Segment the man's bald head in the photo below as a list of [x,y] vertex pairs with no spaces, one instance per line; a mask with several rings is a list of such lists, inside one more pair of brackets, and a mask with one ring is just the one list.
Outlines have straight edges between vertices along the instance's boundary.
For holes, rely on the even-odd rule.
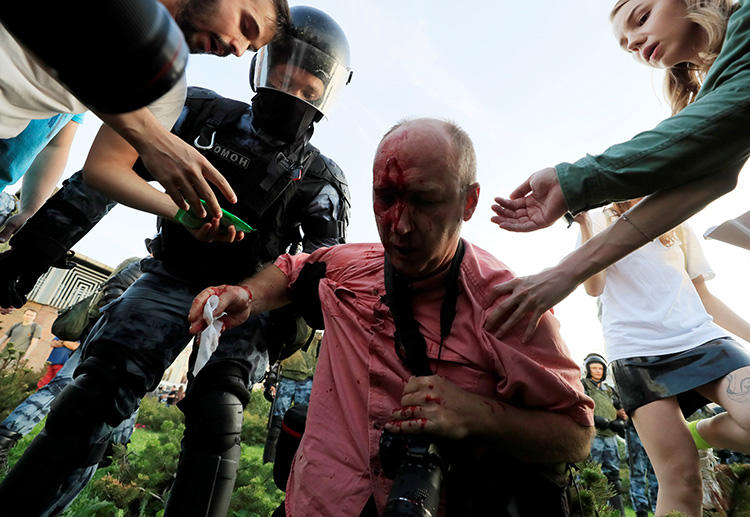
[[421,277],[434,273],[449,263],[457,247],[461,223],[472,216],[478,199],[479,187],[473,180],[476,173],[476,160],[474,150],[468,135],[453,123],[429,118],[422,118],[400,122],[389,130],[378,145],[373,167],[373,207],[381,241],[395,268],[408,276]]
[[447,120],[431,118],[417,118],[415,119],[403,119],[390,128],[381,139],[381,145],[388,137],[402,128],[417,127],[421,125],[430,126],[444,131],[450,144],[449,153],[453,162],[452,166],[458,172],[463,187],[476,182],[477,161],[473,143],[467,133],[455,123]]

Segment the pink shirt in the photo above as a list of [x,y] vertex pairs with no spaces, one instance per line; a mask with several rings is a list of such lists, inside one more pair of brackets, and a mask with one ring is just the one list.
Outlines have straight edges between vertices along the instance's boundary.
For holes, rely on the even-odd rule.
[[[322,261],[327,264],[326,277],[320,282],[319,291],[326,329],[315,374],[305,432],[293,465],[286,493],[286,512],[293,517],[320,516],[357,517],[373,493],[379,512],[383,511],[392,482],[381,473],[378,452],[383,425],[391,419],[391,411],[399,407],[403,388],[411,375],[396,355],[393,337],[395,328],[388,307],[379,300],[385,293],[383,270],[383,247],[379,244],[347,244],[318,250],[309,255],[281,256],[275,264],[294,282],[305,263]],[[521,344],[520,327],[500,340],[483,330],[492,299],[491,287],[514,276],[505,266],[482,249],[467,243],[459,277],[460,287],[456,315],[450,335],[444,343],[440,361],[436,360],[440,343],[439,318],[445,276],[437,276],[414,284],[414,316],[426,341],[433,371],[466,390],[526,408],[543,409],[567,415],[582,426],[593,426],[593,403],[583,392],[579,368],[571,358],[558,332],[558,323],[550,313],[545,314],[531,342]]]

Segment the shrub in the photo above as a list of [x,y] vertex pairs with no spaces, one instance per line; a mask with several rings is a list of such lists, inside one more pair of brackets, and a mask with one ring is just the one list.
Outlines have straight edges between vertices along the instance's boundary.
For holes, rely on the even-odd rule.
[[235,488],[231,502],[229,515],[233,517],[267,517],[276,509],[283,500],[285,494],[277,489],[273,480],[273,468],[271,464],[262,464],[261,454],[243,454],[240,461]]
[[157,431],[161,429],[164,422],[168,421],[176,426],[184,424],[184,414],[175,406],[167,406],[158,402],[154,397],[145,397],[141,402],[136,424],[144,425],[148,430]]
[[106,475],[93,482],[89,493],[96,499],[111,501],[124,517],[156,516],[163,508],[167,493],[171,486],[177,467],[180,449],[180,442],[184,429],[182,414],[177,408],[169,407],[147,398],[143,400],[137,421],[151,430],[138,429],[138,442],[142,444],[139,448],[131,445],[129,449],[121,445],[113,445],[113,464],[106,471]]
[[88,489],[78,496],[62,515],[62,517],[124,517],[125,514],[123,510],[117,508],[113,502],[105,501],[91,495]]
[[17,360],[9,360],[8,357],[17,359],[21,354],[11,349],[13,345],[9,345],[3,352],[4,357],[0,357],[0,421],[5,419],[16,406],[24,400],[37,389],[36,385],[41,376],[41,372],[34,371],[25,367],[25,363],[19,364]]
[[[111,465],[98,471],[93,480],[62,515],[63,517],[158,517],[162,515],[166,499],[177,469],[181,440],[184,429],[182,413],[176,408],[166,406],[149,397],[142,401],[138,422],[148,429],[138,428],[129,447],[114,445]],[[285,495],[276,488],[273,481],[272,464],[261,464],[262,447],[247,445],[265,442],[266,421],[270,405],[259,392],[254,392],[244,416],[242,455],[228,517],[267,517],[276,509]],[[11,460],[20,455],[33,438],[32,432],[22,440],[11,452]]]
[[252,390],[249,401],[244,412],[241,436],[242,443],[249,445],[263,445],[266,439],[268,416],[270,411],[271,405],[263,396],[262,390]]
[[568,492],[572,517],[591,517],[595,516],[604,517],[619,517],[619,512],[613,508],[608,506],[607,502],[615,493],[613,488],[601,471],[600,465],[587,461],[576,465],[578,472],[574,486],[570,488]]
[[251,414],[259,415],[266,418],[269,414],[271,403],[267,401],[263,395],[263,389],[256,389],[251,391],[250,398],[245,410]]
[[241,435],[242,443],[248,445],[262,445],[265,443],[267,432],[267,416],[262,416],[244,411]]
[[98,498],[112,502],[116,507],[121,508],[127,507],[132,501],[138,497],[139,493],[138,487],[133,483],[124,483],[110,474],[106,475],[91,482],[91,494]]

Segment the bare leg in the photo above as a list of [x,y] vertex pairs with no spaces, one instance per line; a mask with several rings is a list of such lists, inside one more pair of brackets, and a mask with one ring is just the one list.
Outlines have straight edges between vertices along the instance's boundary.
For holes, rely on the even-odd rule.
[[679,511],[690,517],[702,517],[702,488],[697,451],[676,399],[672,397],[650,403],[637,409],[633,416],[633,421],[646,451],[652,462],[659,485],[655,516],[663,516],[672,511]]
[[716,448],[723,448],[746,453],[750,452],[750,365],[734,371],[721,379],[695,389],[700,394],[722,406],[727,412],[701,421],[696,428],[703,439]]

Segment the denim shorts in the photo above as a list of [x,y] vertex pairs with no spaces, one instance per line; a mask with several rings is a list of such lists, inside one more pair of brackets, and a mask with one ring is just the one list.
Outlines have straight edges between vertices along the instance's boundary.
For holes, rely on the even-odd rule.
[[635,357],[617,360],[612,363],[612,369],[625,411],[630,414],[638,408],[654,401],[676,396],[682,411],[686,417],[710,401],[694,390],[699,387],[721,378],[735,370],[750,365],[750,355],[747,350],[730,337],[715,339],[694,348],[685,351],[667,355]]

